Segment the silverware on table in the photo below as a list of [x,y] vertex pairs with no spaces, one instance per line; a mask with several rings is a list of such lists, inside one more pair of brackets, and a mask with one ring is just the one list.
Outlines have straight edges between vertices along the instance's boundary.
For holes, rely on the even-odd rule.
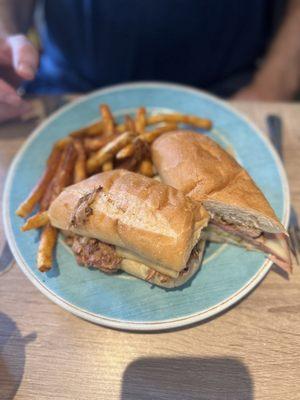
[[[276,115],[268,115],[267,118],[268,133],[271,141],[281,159],[284,165],[284,160],[282,148],[282,121],[280,117]],[[291,203],[290,218],[288,232],[290,236],[291,247],[296,258],[297,264],[300,265],[300,230],[297,215],[295,209]]]

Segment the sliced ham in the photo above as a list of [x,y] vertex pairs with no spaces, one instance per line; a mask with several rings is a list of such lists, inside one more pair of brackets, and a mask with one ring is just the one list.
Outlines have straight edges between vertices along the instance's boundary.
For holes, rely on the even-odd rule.
[[271,234],[265,232],[258,237],[252,237],[248,234],[242,231],[236,226],[213,220],[210,223],[210,224],[236,237],[241,238],[244,242],[265,253],[268,254],[269,259],[273,261],[277,265],[288,273],[292,272],[292,263],[288,244],[286,236],[283,234]]
[[247,235],[253,238],[257,238],[258,237],[263,233],[262,230],[254,227],[250,227],[236,224],[234,225],[231,223],[222,218],[217,215],[215,215],[212,220],[215,224],[215,225],[222,226],[230,226],[234,227],[235,231],[239,231],[239,232]]

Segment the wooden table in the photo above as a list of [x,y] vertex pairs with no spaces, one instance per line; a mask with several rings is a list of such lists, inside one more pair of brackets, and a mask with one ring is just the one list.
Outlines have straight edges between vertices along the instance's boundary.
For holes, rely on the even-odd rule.
[[[16,264],[0,277],[0,399],[40,399],[120,399],[124,400],[147,399],[197,399],[222,400],[249,399],[295,400],[300,398],[300,268],[296,269],[288,282],[273,269],[255,291],[235,307],[210,321],[185,329],[157,334],[141,334],[121,332],[94,325],[78,318],[61,309],[46,298],[27,280]],[[234,103],[235,107],[243,111],[265,131],[265,118],[268,113],[275,113],[281,116],[284,122],[284,150],[293,203],[300,216],[300,106],[296,104],[278,104]],[[0,129],[0,186],[2,191],[6,173],[12,158],[37,122],[3,124]],[[48,111],[54,108],[56,104],[47,99]],[[4,243],[4,234],[1,228],[0,242]]]

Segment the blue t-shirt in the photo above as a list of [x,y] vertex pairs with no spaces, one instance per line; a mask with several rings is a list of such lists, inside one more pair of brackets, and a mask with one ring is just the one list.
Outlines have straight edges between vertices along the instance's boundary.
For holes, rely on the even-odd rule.
[[72,92],[87,91],[104,86],[124,82],[140,80],[161,80],[187,84],[211,90],[222,95],[229,95],[234,89],[234,81],[239,85],[248,82],[258,59],[265,50],[270,28],[270,0],[253,0],[249,1],[233,0],[44,0],[43,6],[45,23],[41,32],[43,51],[38,77],[29,87],[31,91]]

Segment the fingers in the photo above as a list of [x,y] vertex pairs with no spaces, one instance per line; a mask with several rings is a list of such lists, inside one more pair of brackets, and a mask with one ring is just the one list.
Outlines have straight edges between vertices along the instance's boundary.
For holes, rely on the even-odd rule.
[[26,102],[19,97],[14,88],[4,81],[0,79],[0,123],[11,119],[19,117],[30,112],[32,107],[28,102]]
[[31,105],[25,101],[21,100],[20,104],[16,106],[5,103],[2,103],[0,99],[0,123],[1,123],[8,120],[20,117],[25,114],[26,114],[31,111]]
[[21,99],[17,94],[14,88],[3,80],[1,78],[0,81],[0,104],[5,103],[11,106],[19,106],[22,101]]
[[7,38],[4,38],[0,37],[0,64],[6,66],[11,66],[11,51],[6,39]]
[[38,52],[31,43],[25,36],[21,35],[14,35],[7,39],[8,43],[10,46],[12,54],[12,63],[15,70],[18,75],[22,78],[26,80],[32,80],[35,76],[38,65]]

